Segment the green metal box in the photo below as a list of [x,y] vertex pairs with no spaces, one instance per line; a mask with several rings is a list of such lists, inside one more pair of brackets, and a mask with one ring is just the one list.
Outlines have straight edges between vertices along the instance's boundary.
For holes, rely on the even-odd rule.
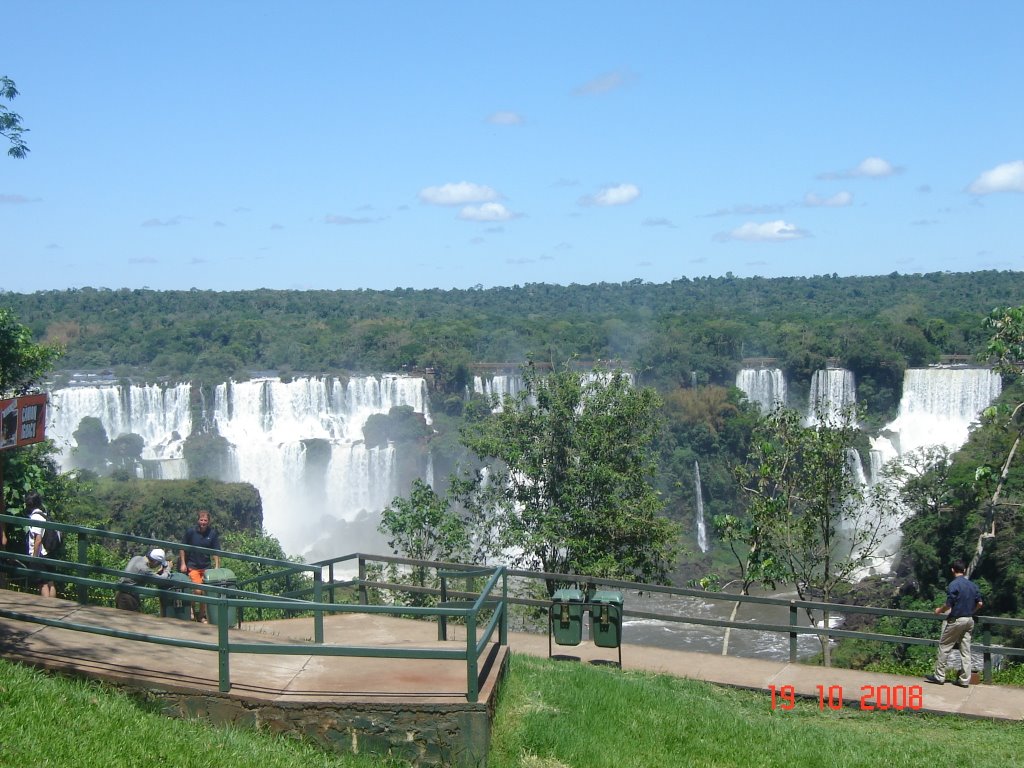
[[179,572],[174,572],[167,577],[174,584],[166,589],[160,600],[161,604],[161,616],[182,620],[191,620],[191,607],[192,601],[186,597],[186,590],[191,591],[193,584],[187,575]]
[[555,642],[560,645],[578,645],[582,642],[583,592],[577,589],[560,589],[555,591],[552,600],[549,617],[552,636]]
[[592,641],[599,647],[612,648],[620,647],[621,641],[623,595],[620,591],[598,590],[592,596],[590,609],[591,623],[590,632]]
[[[206,569],[204,576],[204,583],[216,586],[235,588],[237,583],[234,572],[227,568]],[[211,624],[219,624],[219,606],[214,602],[206,603],[208,619]],[[226,607],[228,627],[234,627],[238,625],[237,616],[237,610],[235,606]],[[217,596],[210,593],[211,598]]]

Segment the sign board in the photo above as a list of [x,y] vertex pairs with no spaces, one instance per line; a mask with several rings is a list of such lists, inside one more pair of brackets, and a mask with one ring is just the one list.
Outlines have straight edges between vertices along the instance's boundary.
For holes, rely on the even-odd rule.
[[0,431],[0,451],[43,441],[45,437],[45,425],[47,401],[48,396],[44,394],[35,394],[0,400],[0,417],[2,424]]

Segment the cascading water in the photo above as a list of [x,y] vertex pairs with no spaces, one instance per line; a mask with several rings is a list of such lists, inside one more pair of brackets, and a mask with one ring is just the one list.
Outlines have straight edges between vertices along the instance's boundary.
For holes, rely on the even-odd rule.
[[775,368],[749,368],[740,370],[737,374],[735,386],[746,394],[748,400],[759,405],[765,414],[778,406],[785,406],[787,399],[786,383],[782,370]]
[[[265,528],[280,541],[286,552],[316,558],[360,550],[384,551],[383,541],[376,529],[380,511],[400,493],[395,446],[366,448],[361,429],[370,415],[387,413],[394,406],[410,406],[430,423],[426,382],[422,378],[398,376],[366,376],[343,381],[331,378],[298,378],[287,383],[271,378],[218,385],[208,418],[216,431],[230,443],[233,469],[225,480],[250,482],[259,490],[263,504]],[[84,416],[99,417],[111,439],[134,431],[146,440],[145,458],[167,458],[169,447],[179,472],[164,477],[184,477],[188,474],[180,454],[183,441],[192,431],[188,384],[170,388],[126,386],[78,387],[52,391],[50,436],[70,448],[73,433]]]
[[696,511],[697,543],[699,548],[702,553],[706,553],[709,549],[709,545],[704,514],[704,505],[699,463],[695,461],[694,466],[695,501]]
[[998,374],[986,368],[946,367],[937,366],[924,369],[905,370],[902,395],[897,418],[882,430],[883,438],[873,441],[873,447],[880,451],[887,460],[923,447],[942,445],[951,451],[960,448],[967,440],[971,424],[975,422],[982,411],[1001,394],[1002,381]]
[[65,467],[72,465],[73,435],[84,417],[94,417],[100,421],[110,440],[129,433],[139,434],[144,440],[143,459],[158,463],[161,477],[167,479],[181,478],[187,474],[182,455],[184,441],[192,431],[190,400],[191,387],[187,383],[170,387],[152,385],[124,387],[117,385],[74,387],[55,390],[50,395],[48,434],[61,449],[60,464]]
[[819,415],[837,422],[843,409],[856,404],[856,390],[853,372],[840,368],[827,368],[813,372],[811,380],[806,421],[809,426],[819,423]]

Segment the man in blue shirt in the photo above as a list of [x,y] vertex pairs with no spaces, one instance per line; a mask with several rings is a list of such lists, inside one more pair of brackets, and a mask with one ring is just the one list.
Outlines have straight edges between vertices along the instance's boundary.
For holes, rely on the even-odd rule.
[[971,653],[971,635],[974,625],[973,616],[984,606],[978,586],[965,577],[966,567],[962,560],[955,560],[950,567],[954,577],[948,586],[946,602],[934,610],[936,614],[947,613],[946,619],[940,636],[934,674],[925,677],[925,681],[942,685],[945,681],[945,675],[948,656],[954,648],[958,648],[960,653],[962,668],[960,677],[952,682],[959,687],[968,688],[970,683],[972,666]]
[[[202,552],[187,551],[182,548],[179,552],[180,571],[188,575],[191,581],[196,584],[203,584],[206,570],[210,568],[212,562],[214,568],[220,568],[220,559],[219,555]],[[211,549],[220,549],[219,533],[211,525],[210,512],[201,509],[197,514],[197,525],[187,530],[183,538],[183,544]],[[193,605],[194,620],[204,623],[208,623],[205,603],[198,602]],[[202,594],[198,589],[195,594]]]

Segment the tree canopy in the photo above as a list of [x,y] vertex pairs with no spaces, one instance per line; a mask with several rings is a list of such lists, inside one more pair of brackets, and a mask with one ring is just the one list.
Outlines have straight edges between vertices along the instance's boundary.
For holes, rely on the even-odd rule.
[[[0,136],[7,139],[10,145],[7,152],[9,156],[20,159],[25,158],[30,151],[22,136],[28,130],[22,126],[22,119],[20,115],[10,110],[8,106],[0,102]],[[0,76],[0,98],[11,101],[19,94],[14,82],[8,76]]]

